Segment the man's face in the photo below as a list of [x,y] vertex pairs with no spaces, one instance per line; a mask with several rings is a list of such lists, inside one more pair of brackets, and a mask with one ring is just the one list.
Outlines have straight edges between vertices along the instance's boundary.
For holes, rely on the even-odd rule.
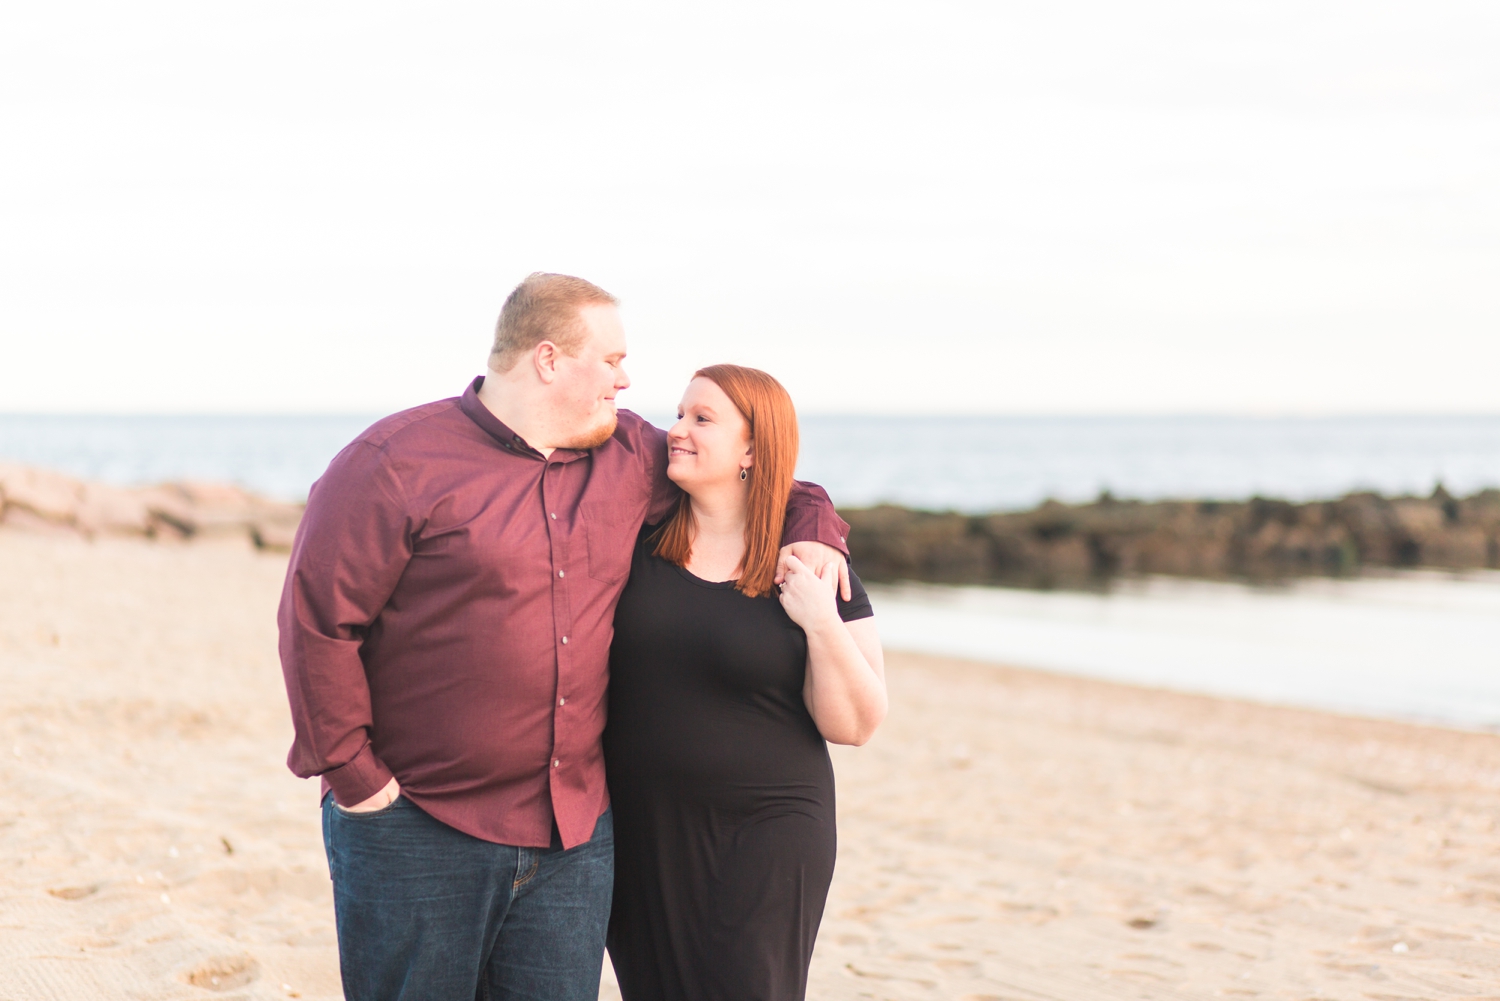
[[631,383],[622,365],[626,350],[623,326],[617,309],[610,305],[598,304],[582,307],[579,315],[588,336],[576,356],[562,354],[559,358],[554,385],[559,415],[565,420],[565,433],[558,446],[581,449],[596,447],[608,439],[617,425],[615,395]]

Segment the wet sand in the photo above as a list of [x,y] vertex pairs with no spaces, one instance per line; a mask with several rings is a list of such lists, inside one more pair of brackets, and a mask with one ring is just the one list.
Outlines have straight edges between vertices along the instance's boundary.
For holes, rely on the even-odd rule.
[[[1085,1000],[1099,998],[1500,998],[1500,738],[1173,694],[919,655],[891,653],[892,718],[867,748],[835,748],[840,800],[840,862],[811,977],[810,998]],[[231,540],[183,545],[0,532],[0,998],[336,998],[339,992],[329,884],[321,850],[315,784],[294,779],[282,765],[291,733],[276,659],[273,614],[285,560]]]

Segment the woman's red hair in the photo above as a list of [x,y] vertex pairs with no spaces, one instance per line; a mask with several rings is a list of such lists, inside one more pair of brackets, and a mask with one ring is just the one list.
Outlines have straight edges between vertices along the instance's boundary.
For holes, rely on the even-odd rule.
[[[798,423],[791,397],[777,380],[764,371],[735,365],[711,365],[693,374],[716,383],[748,422],[754,461],[748,472],[748,507],[745,531],[745,552],[736,588],[748,596],[757,597],[772,591],[788,502],[791,492],[799,447]],[[690,500],[684,493],[675,511],[657,532],[655,554],[679,567],[685,567],[691,554],[694,525]]]

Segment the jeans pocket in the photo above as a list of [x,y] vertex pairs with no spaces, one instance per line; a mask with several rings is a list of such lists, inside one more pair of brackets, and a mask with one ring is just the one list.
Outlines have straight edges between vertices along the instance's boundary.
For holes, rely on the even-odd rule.
[[404,796],[398,795],[392,802],[378,809],[369,811],[353,811],[345,808],[338,804],[336,799],[332,800],[333,809],[341,816],[357,820],[379,817],[393,812],[404,800]]

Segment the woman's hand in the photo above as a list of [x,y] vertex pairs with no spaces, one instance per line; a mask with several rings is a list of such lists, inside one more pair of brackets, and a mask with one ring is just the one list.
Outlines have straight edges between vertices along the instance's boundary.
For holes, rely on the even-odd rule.
[[788,554],[786,558],[786,570],[784,582],[781,587],[780,600],[789,617],[808,634],[830,626],[842,626],[835,597],[840,581],[839,567],[832,563],[824,564],[821,574],[815,572],[795,556]]
[[822,577],[825,567],[832,562],[838,569],[840,594],[845,602],[852,600],[852,594],[847,561],[843,553],[829,545],[814,541],[800,541],[782,547],[779,552],[774,582],[780,586],[784,581],[789,559],[794,556]]

